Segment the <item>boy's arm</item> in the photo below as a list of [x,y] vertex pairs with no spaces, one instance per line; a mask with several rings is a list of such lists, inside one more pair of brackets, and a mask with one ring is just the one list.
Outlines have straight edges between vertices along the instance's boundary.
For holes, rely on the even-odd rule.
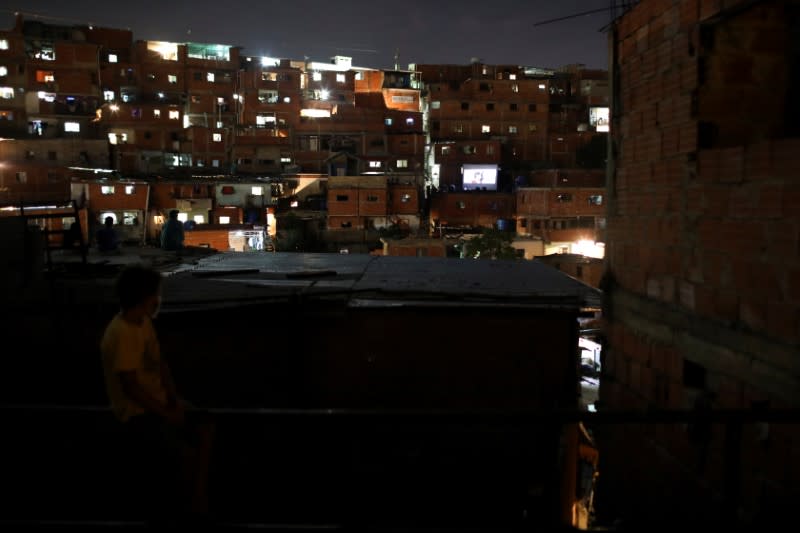
[[161,358],[160,367],[162,382],[167,392],[167,401],[169,406],[174,406],[179,404],[179,397],[177,393],[174,381],[169,367],[165,361]]
[[160,402],[141,386],[136,377],[136,371],[121,371],[119,374],[123,391],[129,398],[149,412],[162,417],[177,425],[182,423],[182,413],[175,408]]

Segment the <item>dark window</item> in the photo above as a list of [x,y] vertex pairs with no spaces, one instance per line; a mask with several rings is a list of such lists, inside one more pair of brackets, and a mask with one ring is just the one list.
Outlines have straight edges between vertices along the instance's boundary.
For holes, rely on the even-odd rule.
[[480,83],[479,88],[479,90],[483,92],[487,92],[490,91],[491,88],[489,84],[487,83]]
[[35,154],[34,151],[30,150],[27,150],[25,156],[26,159],[30,160],[35,158]]
[[567,193],[557,194],[557,201],[560,202],[571,202],[572,200],[572,194]]
[[469,103],[467,102],[462,102],[461,105],[461,109],[464,110],[469,110]]
[[690,388],[701,389],[705,389],[707,376],[706,367],[685,359],[683,361],[683,385]]
[[495,104],[493,103],[487,103],[486,106],[486,110],[489,111],[493,111],[495,107]]
[[342,202],[350,200],[348,195],[337,195],[336,198],[337,201],[341,201]]
[[346,222],[342,222],[341,225],[342,228],[351,228],[352,226],[352,222],[348,221]]
[[432,121],[432,129],[435,131],[439,131],[440,129],[440,121],[436,120],[438,121]]
[[528,105],[528,111],[531,112],[535,112],[536,110],[536,104],[532,103]]
[[520,227],[523,228],[527,228],[527,220],[526,218],[522,218],[521,220],[520,218]]
[[195,81],[201,81],[202,79],[202,73],[200,72],[194,72],[193,76]]
[[150,131],[145,131],[144,134],[144,138],[147,139],[151,139],[152,135]]
[[378,196],[374,195],[368,195],[366,199],[367,202],[375,202],[379,201],[379,200]]
[[582,265],[577,265],[576,268],[576,275],[578,278],[582,278],[583,273],[583,269]]
[[517,111],[518,109],[518,104],[514,103],[510,103],[512,104],[509,104],[509,110],[512,111]]
[[53,151],[49,151],[48,154],[48,159],[51,160],[57,160],[57,152]]

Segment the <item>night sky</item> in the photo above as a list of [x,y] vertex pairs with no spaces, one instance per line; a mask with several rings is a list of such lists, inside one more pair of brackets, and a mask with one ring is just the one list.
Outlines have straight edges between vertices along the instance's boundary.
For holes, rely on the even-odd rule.
[[535,27],[537,22],[610,6],[609,0],[407,0],[392,2],[381,0],[216,0],[175,1],[131,0],[125,2],[106,0],[0,0],[4,28],[12,28],[14,11],[51,18],[41,18],[45,22],[73,25],[83,24],[132,29],[135,39],[243,45],[245,54],[298,59],[308,56],[313,60],[326,61],[333,55],[350,55],[357,66],[391,68],[398,47],[400,68],[407,68],[409,63],[445,63],[466,64],[475,56],[487,63],[500,63],[553,68],[570,63],[583,63],[592,68],[607,68],[607,35],[599,31],[611,19],[608,11]]

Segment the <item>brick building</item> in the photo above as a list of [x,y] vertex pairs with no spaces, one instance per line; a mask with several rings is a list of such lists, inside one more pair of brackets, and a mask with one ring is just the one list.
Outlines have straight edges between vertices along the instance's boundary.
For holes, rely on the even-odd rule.
[[[608,337],[600,399],[607,408],[765,409],[797,406],[800,401],[800,193],[796,112],[798,3],[785,1],[739,1],[717,2],[642,0],[612,26],[614,97],[611,130],[613,145],[608,188],[608,249],[606,281]],[[639,425],[635,433],[622,425],[602,437],[607,502],[615,514],[633,522],[653,524],[653,508],[670,510],[657,516],[659,524],[716,523],[783,524],[797,496],[800,453],[797,424],[698,425]]]
[[513,194],[479,191],[470,192],[441,193],[432,197],[430,213],[431,228],[436,231],[440,229],[455,228],[472,229],[484,227],[489,228],[497,226],[499,219],[511,225],[515,211],[515,198]]
[[594,243],[604,243],[605,214],[606,210],[604,203],[605,189],[603,172],[579,169],[535,171],[530,179],[532,186],[516,188],[516,230],[519,235],[536,237],[543,240],[546,254],[567,252],[602,257],[602,247],[597,247]]

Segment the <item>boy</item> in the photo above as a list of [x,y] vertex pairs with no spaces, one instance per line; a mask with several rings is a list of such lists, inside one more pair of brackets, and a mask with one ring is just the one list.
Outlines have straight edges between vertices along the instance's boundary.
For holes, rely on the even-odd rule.
[[[171,474],[174,467],[167,459],[176,459],[181,465],[182,480],[191,490],[190,511],[202,514],[207,512],[206,482],[212,430],[210,423],[188,424],[182,402],[178,396],[167,364],[161,357],[159,344],[152,322],[160,307],[162,278],[159,272],[140,266],[131,266],[124,269],[118,277],[116,287],[121,309],[108,324],[101,342],[101,348],[106,387],[114,415],[121,421],[131,437],[144,448],[142,454],[155,475]],[[166,486],[156,479],[156,487]],[[161,504],[169,500],[161,499]]]

